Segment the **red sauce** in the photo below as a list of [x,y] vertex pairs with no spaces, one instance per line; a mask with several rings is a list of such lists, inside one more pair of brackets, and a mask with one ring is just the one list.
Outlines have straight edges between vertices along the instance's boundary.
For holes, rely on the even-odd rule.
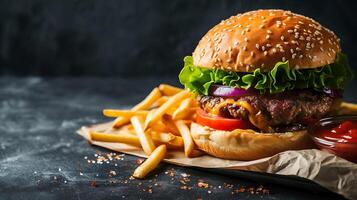
[[318,146],[322,149],[335,154],[346,159],[357,163],[357,121],[346,121],[341,123],[337,126],[329,127],[322,127],[315,130],[315,137],[321,140],[316,141],[318,142]]

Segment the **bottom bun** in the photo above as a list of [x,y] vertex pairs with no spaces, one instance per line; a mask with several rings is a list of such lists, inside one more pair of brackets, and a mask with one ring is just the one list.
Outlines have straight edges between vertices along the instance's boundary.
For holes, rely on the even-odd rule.
[[275,155],[276,154],[288,150],[310,149],[315,147],[306,130],[300,131],[281,133],[260,133],[250,130],[237,129],[232,131],[227,131],[217,130],[195,123],[191,123],[191,133],[196,145],[200,149],[213,156],[226,159],[241,160],[254,160]]

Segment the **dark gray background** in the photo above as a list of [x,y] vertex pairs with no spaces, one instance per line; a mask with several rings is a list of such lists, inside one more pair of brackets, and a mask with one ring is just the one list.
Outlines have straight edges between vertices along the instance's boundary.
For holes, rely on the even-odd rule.
[[357,61],[356,51],[357,37],[357,7],[354,1],[341,0],[327,1],[298,0],[294,1],[242,0],[231,1],[227,0],[219,1],[197,0],[193,1],[183,0],[160,1],[116,0],[96,1],[92,0],[80,1],[58,1],[33,0],[23,1],[1,0],[0,5],[0,74],[7,75],[74,76],[141,76],[170,75],[177,74],[182,64],[182,58],[192,52],[200,38],[213,26],[221,20],[238,13],[261,8],[279,8],[286,9],[312,17],[335,32],[341,38],[343,50],[349,56],[352,67]]

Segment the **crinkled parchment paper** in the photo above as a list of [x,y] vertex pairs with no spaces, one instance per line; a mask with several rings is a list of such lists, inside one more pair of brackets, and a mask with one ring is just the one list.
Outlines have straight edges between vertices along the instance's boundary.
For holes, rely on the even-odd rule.
[[[313,181],[330,190],[340,194],[350,199],[357,199],[357,164],[350,162],[331,154],[315,149],[310,150],[290,151],[283,152],[270,157],[252,161],[244,161],[226,160],[206,155],[194,158],[186,158],[183,152],[175,151],[174,152],[170,151],[164,161],[173,164],[183,166],[192,166],[206,168],[214,168],[247,170],[270,173],[284,175],[295,175],[312,180]],[[104,131],[107,133],[119,134],[120,130],[112,130],[109,122],[104,124],[99,124],[87,127],[83,127],[76,132],[87,139],[91,144],[103,147],[112,150],[141,157],[146,157],[143,151],[139,148],[124,144],[118,143],[112,143],[91,141],[88,135],[89,130],[98,131]]]

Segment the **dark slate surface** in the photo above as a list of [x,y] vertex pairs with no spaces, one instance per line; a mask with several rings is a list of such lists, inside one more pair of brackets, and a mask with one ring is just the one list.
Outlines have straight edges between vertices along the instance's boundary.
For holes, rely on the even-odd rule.
[[[130,180],[129,178],[136,165],[136,157],[125,155],[123,160],[116,160],[101,164],[89,164],[85,158],[91,160],[95,158],[94,154],[106,154],[110,152],[104,149],[91,146],[74,132],[81,126],[106,121],[101,115],[102,108],[127,108],[140,100],[156,85],[161,82],[176,83],[176,78],[119,79],[108,79],[88,78],[78,79],[8,78],[0,78],[0,199],[141,199],[195,199],[200,198],[207,199],[228,198],[251,199],[338,199],[342,197],[307,182],[301,183],[290,181],[286,178],[280,180],[270,175],[260,178],[256,175],[242,172],[237,177],[219,174],[214,170],[210,172],[164,164],[145,180]],[[270,194],[251,194],[247,191],[231,195],[233,189],[225,188],[224,183],[233,184],[235,188],[245,188],[263,186],[270,191]],[[184,185],[179,182],[182,173],[188,173],[191,181],[186,184],[194,187],[190,190],[183,190],[179,188]],[[198,179],[202,179],[210,185],[209,189],[200,188],[196,187]],[[172,170],[176,174],[172,177],[164,172]],[[91,181],[96,181],[97,187],[91,187]],[[349,95],[351,100],[356,100],[351,91]],[[151,187],[152,193],[148,193]]]
[[136,0],[89,0],[85,1],[41,0],[11,1],[1,0],[0,5],[0,74],[54,76],[81,76],[85,75],[118,76],[139,76],[166,74],[177,74],[182,65],[182,60],[184,56],[192,53],[200,38],[213,26],[221,21],[235,14],[257,9],[277,8],[290,10],[313,18],[332,30],[341,38],[342,48],[349,57],[353,67],[357,60],[357,1],[338,0],[300,0],[296,1],[266,0],[223,0],[217,1],[211,0],[171,0],[167,1],[157,0],[144,1]]

